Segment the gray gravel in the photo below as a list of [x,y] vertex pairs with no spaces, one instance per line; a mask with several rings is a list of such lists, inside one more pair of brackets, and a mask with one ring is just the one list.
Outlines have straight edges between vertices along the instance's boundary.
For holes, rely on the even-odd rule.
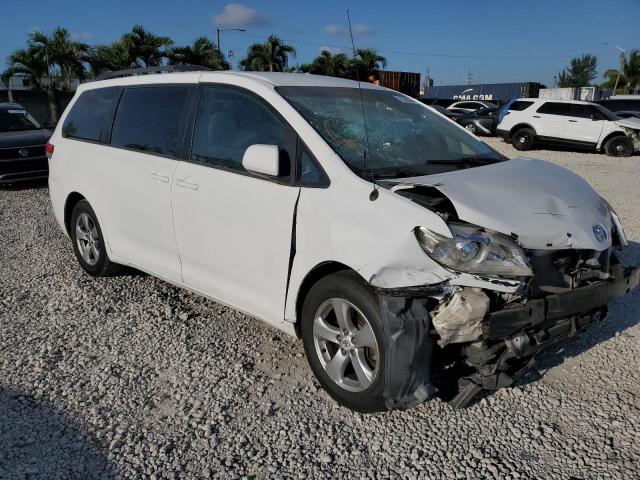
[[[93,280],[79,269],[69,243],[55,224],[45,186],[0,189],[0,479],[221,478],[565,478],[633,478],[640,469],[640,291],[613,305],[609,318],[542,359],[539,376],[532,376],[520,386],[487,395],[466,410],[454,411],[437,399],[407,411],[366,416],[338,407],[318,386],[308,369],[300,343],[246,316],[142,274],[130,273],[116,278]],[[602,155],[539,151],[528,154],[560,163],[582,174],[612,203],[624,221],[630,240],[640,241],[639,185],[640,158],[611,159]],[[634,243],[626,261],[640,261],[640,244]],[[488,142],[512,157],[512,148],[492,138]]]

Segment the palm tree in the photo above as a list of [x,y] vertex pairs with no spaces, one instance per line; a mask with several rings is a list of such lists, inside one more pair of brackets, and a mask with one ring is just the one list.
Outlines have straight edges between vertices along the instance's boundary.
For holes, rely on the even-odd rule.
[[281,39],[271,34],[265,43],[255,43],[250,46],[244,59],[240,61],[240,65],[243,70],[264,71],[277,72],[282,71],[288,62],[289,56],[295,56],[296,52],[295,48],[289,45],[283,43]]
[[69,88],[72,76],[79,78],[84,78],[85,72],[84,61],[88,48],[86,44],[72,40],[69,31],[58,26],[52,33],[48,35],[40,31],[31,32],[28,37],[27,48],[15,51],[9,58],[9,64],[1,77],[8,79],[14,74],[21,73],[28,75],[35,88],[46,88],[48,97],[52,120],[56,122],[58,118],[56,98],[54,90],[57,88],[65,90]]
[[139,67],[138,63],[132,48],[131,42],[126,39],[121,39],[107,45],[98,45],[90,48],[87,60],[91,67],[91,72],[94,77],[105,71],[114,71],[132,68]]
[[313,60],[308,69],[309,73],[323,75],[347,78],[350,76],[349,67],[349,59],[344,53],[333,54],[327,50],[323,50],[320,55]]
[[42,89],[48,75],[48,71],[47,64],[37,51],[31,48],[17,50],[10,54],[8,60],[8,67],[2,72],[2,81],[8,84],[11,77],[17,74],[26,75],[34,89],[38,90]]
[[130,32],[126,33],[120,41],[129,42],[131,55],[136,59],[138,64],[142,67],[148,67],[161,65],[163,58],[167,58],[167,49],[174,43],[169,37],[159,36],[147,31],[140,25],[135,25]]
[[201,36],[196,39],[192,45],[181,47],[176,47],[168,51],[169,64],[174,65],[182,64],[199,65],[208,67],[214,70],[229,70],[230,66],[224,56],[212,42],[205,36]]
[[380,55],[373,49],[357,49],[355,58],[352,61],[352,68],[356,77],[361,80],[365,80],[372,74],[376,74],[382,68],[386,67],[387,61],[385,57]]
[[627,86],[630,92],[634,93],[636,89],[640,86],[640,50],[634,49],[629,53],[629,57],[625,61],[623,70],[624,76],[627,81]]

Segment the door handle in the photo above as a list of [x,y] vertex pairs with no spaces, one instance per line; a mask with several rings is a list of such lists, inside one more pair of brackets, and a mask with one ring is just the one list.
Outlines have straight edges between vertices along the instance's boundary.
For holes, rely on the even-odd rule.
[[579,121],[575,120],[568,120],[568,122],[576,123]]
[[542,118],[538,115],[534,115],[531,117],[536,118]]
[[163,183],[168,183],[169,181],[169,176],[156,172],[152,172],[151,171],[150,176],[153,180],[159,181]]
[[199,186],[195,183],[191,181],[184,179],[176,179],[175,183],[178,187],[194,190],[198,190]]

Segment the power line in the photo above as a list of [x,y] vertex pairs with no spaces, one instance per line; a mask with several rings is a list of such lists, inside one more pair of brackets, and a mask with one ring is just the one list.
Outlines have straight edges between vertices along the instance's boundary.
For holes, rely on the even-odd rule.
[[[462,55],[448,54],[429,52],[416,52],[395,50],[379,49],[378,52],[383,53],[401,55],[450,58],[475,59],[519,60],[544,59],[563,59],[575,57],[577,55],[553,55],[531,56],[525,56],[521,55],[515,56],[487,55]],[[332,48],[337,49],[348,50],[352,47],[341,45],[334,45],[323,43],[315,43],[302,40],[288,39],[283,38],[282,40],[288,43],[308,45],[311,46]],[[267,39],[269,36],[238,32],[233,32],[233,34],[262,39]]]

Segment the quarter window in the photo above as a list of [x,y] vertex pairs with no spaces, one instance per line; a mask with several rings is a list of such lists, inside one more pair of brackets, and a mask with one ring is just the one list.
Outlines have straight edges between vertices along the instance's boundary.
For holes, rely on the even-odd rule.
[[529,106],[533,104],[533,102],[529,101],[514,101],[509,107],[509,111],[522,111],[529,107]]
[[243,155],[248,147],[255,144],[277,145],[284,150],[288,129],[284,122],[265,105],[249,93],[227,88],[206,88],[203,93],[197,116],[192,147],[192,160],[238,171],[245,171],[242,162]]
[[187,100],[189,86],[168,86],[154,87],[134,87],[125,89],[118,105],[111,137],[111,145],[147,152],[170,156],[175,156],[179,147],[179,134],[182,114]]
[[96,141],[100,141],[102,133],[107,130],[112,110],[112,105],[119,88],[117,87],[108,87],[106,88],[94,89],[83,92],[74,103],[63,124],[62,131],[63,137],[67,137],[85,140]]

